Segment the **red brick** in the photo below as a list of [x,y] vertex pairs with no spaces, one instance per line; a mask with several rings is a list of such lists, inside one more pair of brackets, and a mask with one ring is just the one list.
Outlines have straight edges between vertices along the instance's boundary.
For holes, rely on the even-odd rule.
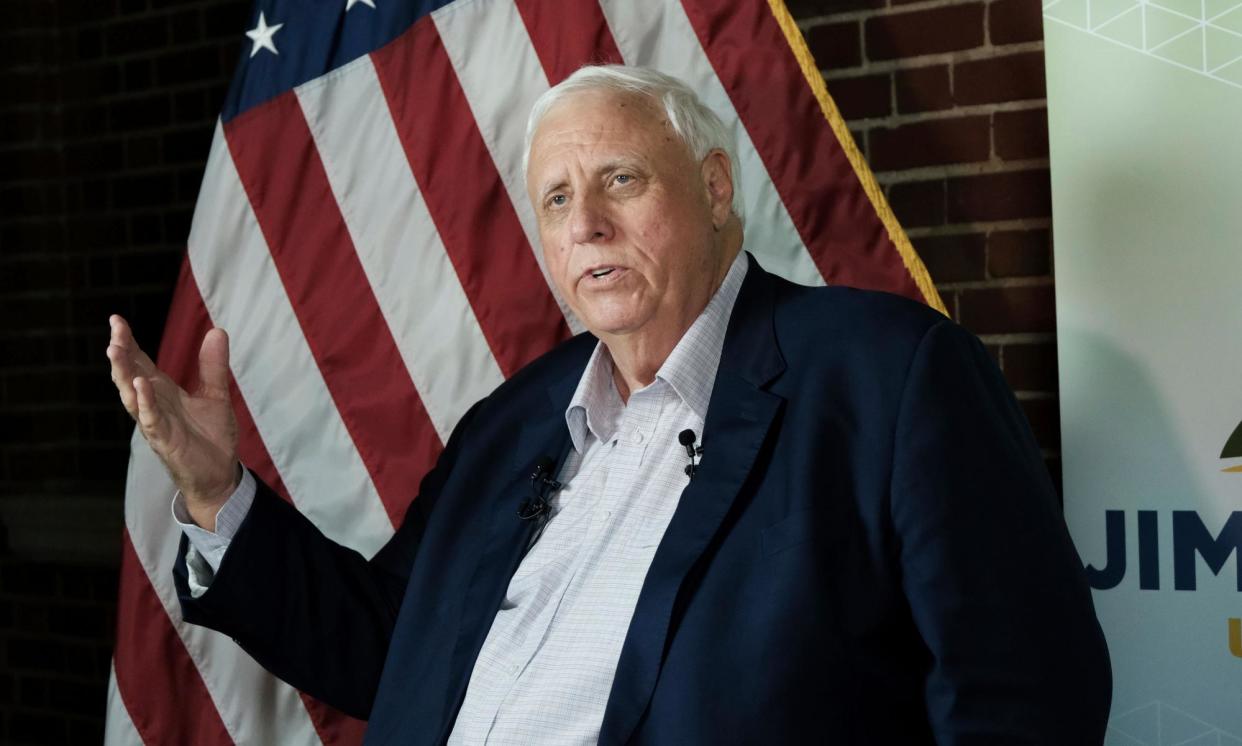
[[0,115],[0,141],[11,147],[18,144],[37,141],[42,134],[46,134],[46,129],[40,126],[43,118],[43,112],[28,110],[22,111],[7,111]]
[[78,475],[77,460],[78,448],[71,445],[58,445],[49,447],[13,449],[9,452],[7,480],[23,481],[68,480]]
[[[0,330],[12,330],[26,332],[37,330],[60,328],[66,323],[68,314],[63,298],[51,297],[51,288],[44,288],[50,292],[48,297],[20,297],[6,296],[0,297]],[[57,295],[66,292],[62,287]]]
[[0,290],[6,294],[25,292],[43,292],[50,288],[65,288],[68,282],[68,267],[63,257],[51,256],[39,256],[32,258],[8,259],[0,260]]
[[0,174],[4,174],[8,180],[15,180],[51,176],[58,172],[63,162],[63,154],[59,149],[47,146],[29,148],[0,152]]
[[1016,391],[1054,392],[1058,390],[1057,348],[1054,342],[1018,344],[1005,344],[1002,351],[1003,370],[1009,385]]
[[63,95],[70,100],[95,99],[121,92],[121,65],[106,62],[90,65],[91,66],[78,67],[61,77]]
[[959,294],[959,310],[961,323],[976,334],[989,334],[1055,331],[1055,304],[1053,286],[1049,285],[962,289]]
[[55,28],[57,17],[54,3],[27,0],[23,2],[9,2],[5,3],[6,26],[13,29],[32,30],[47,29]]
[[886,0],[787,0],[786,5],[794,18],[799,20],[857,10],[880,8],[886,6]]
[[180,12],[170,18],[170,24],[172,39],[175,44],[181,44],[198,41],[202,34],[202,20],[201,11],[196,7]]
[[1039,229],[1026,231],[994,231],[988,239],[988,272],[993,277],[1042,276],[1051,274],[1051,249],[1048,230]]
[[1041,13],[1041,3],[1037,0],[996,0],[988,7],[988,22],[989,38],[992,44],[999,45],[1037,41],[1043,39],[1043,29]]
[[151,89],[153,80],[153,66],[149,58],[131,59],[125,63],[123,77],[125,91],[131,93],[143,92]]
[[827,83],[829,93],[847,121],[888,116],[891,112],[891,80],[888,74],[880,74],[849,78],[833,79]]
[[1047,169],[1019,171],[958,177],[949,180],[947,186],[947,218],[949,222],[969,222],[1050,217],[1051,210],[1049,173]]
[[918,227],[940,225],[945,223],[945,185],[942,179],[933,181],[911,182],[895,184],[888,189],[888,199],[894,213],[902,225],[908,227]]
[[944,110],[953,107],[953,100],[948,65],[935,65],[895,71],[894,80],[898,113],[906,113]]
[[968,105],[1046,98],[1043,51],[1032,51],[957,63],[954,69],[954,97],[957,104]]
[[1041,447],[1047,449],[1059,449],[1061,440],[1059,402],[1055,399],[1028,399],[1019,401],[1034,434]]
[[108,27],[104,37],[107,54],[112,57],[138,52],[154,50],[166,46],[168,37],[168,25],[166,16],[154,16],[115,22]]
[[20,66],[31,66],[33,62],[40,62],[48,58],[48,45],[49,39],[47,35],[23,34],[21,35],[8,35],[0,45],[0,69],[10,69]]
[[909,169],[924,166],[986,161],[990,156],[990,121],[986,115],[971,116],[923,121],[893,128],[871,130],[871,166],[878,171]]
[[856,21],[816,25],[806,32],[806,39],[808,46],[820,69],[838,69],[860,66],[862,59],[860,24]]
[[244,30],[250,27],[246,24],[252,23],[250,16],[250,9],[247,4],[239,2],[219,3],[208,6],[204,12],[204,25],[205,33],[208,38],[220,38],[231,41],[239,37]]
[[197,82],[214,77],[219,74],[222,66],[221,51],[213,47],[183,49],[167,52],[157,59],[155,67],[158,84],[163,86]]
[[946,6],[874,17],[865,21],[865,56],[871,60],[884,60],[964,50],[981,46],[984,42],[982,2]]
[[36,104],[53,105],[58,96],[58,80],[43,70],[11,70],[0,73],[0,90],[4,90],[3,103],[8,106],[16,104]]
[[1035,159],[1047,158],[1049,153],[1047,111],[1043,108],[1027,110],[995,113],[993,131],[994,145],[997,156],[1006,160]]
[[119,140],[96,140],[91,142],[69,145],[65,151],[66,172],[71,175],[109,173],[119,171],[124,164],[124,146]]
[[984,279],[986,238],[984,234],[973,233],[953,235],[931,236],[915,239],[913,245],[926,266],[934,282],[939,283],[967,281]]
[[121,209],[141,207],[159,207],[167,204],[169,196],[172,192],[174,181],[167,172],[156,173],[124,177],[115,181],[113,195],[113,206]]
[[107,107],[111,130],[118,133],[161,127],[169,123],[170,115],[170,101],[167,94],[154,93],[150,95],[138,98],[130,98]]
[[161,161],[161,138],[155,135],[130,137],[124,144],[126,166],[132,169],[138,169],[158,165]]

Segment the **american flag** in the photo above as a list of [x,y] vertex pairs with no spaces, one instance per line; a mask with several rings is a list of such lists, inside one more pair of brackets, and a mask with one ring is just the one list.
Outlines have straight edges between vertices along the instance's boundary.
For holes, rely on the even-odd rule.
[[[213,141],[158,364],[184,386],[195,385],[198,343],[212,325],[229,330],[241,459],[332,538],[371,557],[392,534],[458,418],[473,403],[535,357],[583,328],[548,283],[521,168],[525,116],[536,97],[586,62],[621,62],[651,66],[687,81],[735,132],[747,222],[745,245],[765,267],[803,284],[840,284],[883,289],[944,307],[838,114],[783,0],[454,0],[257,0]],[[118,628],[108,706],[107,743],[246,744],[357,743],[366,727],[276,681],[224,635],[182,622],[171,573],[180,535],[169,513],[172,483],[139,434],[134,434],[128,479]]]

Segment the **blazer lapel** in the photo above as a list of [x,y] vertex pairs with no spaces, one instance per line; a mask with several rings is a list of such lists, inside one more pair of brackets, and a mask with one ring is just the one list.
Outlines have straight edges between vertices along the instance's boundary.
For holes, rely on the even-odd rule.
[[772,296],[774,279],[759,267],[751,256],[751,265],[733,310],[701,440],[704,451],[698,472],[683,492],[677,508],[649,568],[618,663],[600,735],[599,744],[622,744],[627,742],[648,705],[662,664],[675,603],[685,578],[718,531],[747,478],[784,400],[764,389],[785,367],[774,336]]

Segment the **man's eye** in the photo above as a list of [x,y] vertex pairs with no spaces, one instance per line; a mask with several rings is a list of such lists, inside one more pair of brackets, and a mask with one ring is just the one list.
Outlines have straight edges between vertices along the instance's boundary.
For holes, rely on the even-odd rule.
[[634,180],[633,176],[626,174],[618,174],[614,176],[614,182],[622,185],[630,183]]
[[548,205],[557,207],[562,206],[567,203],[567,197],[562,194],[557,194],[550,197],[548,201]]

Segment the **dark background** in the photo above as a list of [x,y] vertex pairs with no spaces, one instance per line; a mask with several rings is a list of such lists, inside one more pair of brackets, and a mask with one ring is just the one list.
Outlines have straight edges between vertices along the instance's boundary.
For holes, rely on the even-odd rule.
[[[154,355],[179,265],[218,107],[250,22],[248,0],[88,0],[81,2],[7,0],[0,38],[0,443],[0,743],[98,743],[101,739],[113,630],[125,474],[131,425],[116,399],[106,370],[107,315],[117,311],[133,321],[138,338]],[[1019,396],[1059,483],[1059,432],[1042,28],[1038,0],[947,1],[856,0],[789,0],[833,95],[956,319],[984,339]]]

